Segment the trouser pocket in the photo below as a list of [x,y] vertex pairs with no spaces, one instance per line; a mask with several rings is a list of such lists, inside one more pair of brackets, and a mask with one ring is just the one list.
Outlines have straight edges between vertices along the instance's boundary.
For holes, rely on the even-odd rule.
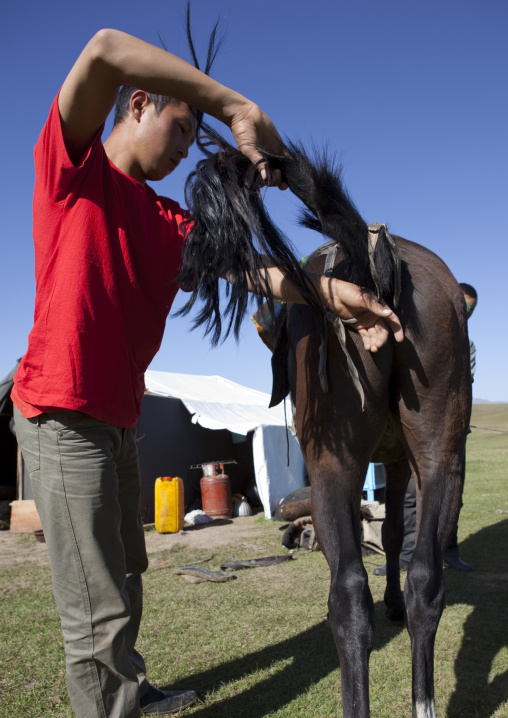
[[40,469],[40,434],[39,417],[24,418],[16,406],[13,406],[13,413],[17,443],[20,447],[29,476]]

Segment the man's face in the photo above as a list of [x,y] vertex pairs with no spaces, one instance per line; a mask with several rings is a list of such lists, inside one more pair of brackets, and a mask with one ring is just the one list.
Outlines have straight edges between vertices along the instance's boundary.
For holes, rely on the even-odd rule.
[[165,106],[158,115],[152,102],[147,104],[143,111],[136,133],[135,143],[137,160],[141,177],[145,180],[161,180],[172,172],[177,167],[181,160],[188,156],[188,151],[195,139],[196,120],[190,108],[186,103],[180,102]]
[[464,293],[464,296],[466,303],[467,319],[469,319],[472,315],[477,303],[477,299],[468,295],[468,294]]

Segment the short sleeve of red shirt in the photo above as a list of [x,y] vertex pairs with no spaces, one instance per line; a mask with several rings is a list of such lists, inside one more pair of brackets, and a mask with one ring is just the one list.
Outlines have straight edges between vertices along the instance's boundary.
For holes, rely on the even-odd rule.
[[48,119],[35,148],[35,183],[33,203],[36,289],[34,321],[27,351],[16,374],[13,398],[24,415],[27,405],[37,409],[33,414],[50,407],[79,410],[120,427],[133,427],[139,416],[144,386],[144,374],[162,340],[166,319],[178,289],[176,281],[186,232],[183,226],[187,213],[174,201],[157,195],[153,190],[122,173],[108,160],[98,133],[78,166],[74,166],[68,157],[62,134],[57,98],[52,105]]

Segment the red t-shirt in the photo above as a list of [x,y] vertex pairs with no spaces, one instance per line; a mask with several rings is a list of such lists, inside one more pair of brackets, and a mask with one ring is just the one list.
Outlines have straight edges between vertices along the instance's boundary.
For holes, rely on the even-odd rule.
[[34,326],[29,337],[28,349],[14,378],[13,400],[25,417],[33,416],[55,407],[80,411],[120,427],[134,427],[139,416],[144,387],[144,373],[160,346],[167,316],[178,289],[176,281],[185,237],[181,224],[187,214],[175,201],[159,196],[149,187],[124,174],[110,162],[104,150],[100,131],[77,167],[68,158],[63,139],[57,98],[53,103],[48,119],[35,148],[35,185],[33,201],[36,291]]

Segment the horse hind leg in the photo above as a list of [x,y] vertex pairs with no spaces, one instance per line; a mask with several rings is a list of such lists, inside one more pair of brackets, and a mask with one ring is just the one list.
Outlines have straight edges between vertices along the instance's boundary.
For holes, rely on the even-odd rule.
[[[437,629],[444,608],[445,594],[443,571],[443,554],[459,510],[461,478],[464,466],[464,454],[450,452],[441,454],[438,460],[416,459],[421,479],[420,499],[417,503],[417,523],[415,552],[407,573],[405,588],[406,617],[408,630],[410,634],[413,672],[413,718],[436,718],[434,699],[434,646]],[[436,446],[436,454],[440,453]]]
[[317,538],[328,562],[331,574],[331,581],[328,605],[330,625],[338,652],[341,671],[341,692],[344,718],[369,718],[369,658],[373,643],[374,624],[373,613],[373,602],[362,560],[360,527],[359,498],[366,468],[358,466],[349,470],[330,457],[327,461],[319,462],[317,466],[308,465],[312,488],[312,512]]
[[[392,355],[389,347],[374,360],[364,352],[361,340],[357,335],[349,334],[347,340],[357,345],[350,350],[362,353],[365,373],[365,412],[362,407],[349,373],[344,355],[335,336],[330,333],[328,345],[328,393],[321,390],[317,374],[319,338],[312,327],[294,322],[290,327],[296,348],[292,390],[295,397],[297,430],[309,473],[312,489],[312,517],[318,540],[330,568],[329,621],[339,656],[341,671],[341,692],[344,718],[369,718],[369,659],[373,644],[374,626],[373,602],[361,554],[361,523],[360,516],[361,494],[370,457],[379,440],[388,412],[388,389]],[[304,313],[297,307],[299,318]]]

